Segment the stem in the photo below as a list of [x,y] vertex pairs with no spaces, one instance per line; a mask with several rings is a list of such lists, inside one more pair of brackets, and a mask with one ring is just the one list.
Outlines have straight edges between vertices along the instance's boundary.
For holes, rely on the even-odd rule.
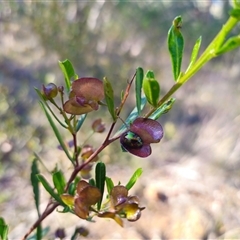
[[147,118],[153,114],[156,110],[158,108],[172,96],[183,84],[179,83],[175,83],[171,88],[162,98],[158,103],[158,105],[159,107],[151,109],[144,117],[145,118]]
[[118,108],[116,115],[119,116],[121,112],[122,108],[124,105],[126,101],[130,91],[131,87],[131,86],[136,75],[136,71],[132,78],[128,84],[126,89],[125,92],[125,93],[121,102],[120,106]]
[[[144,117],[148,117],[158,108],[165,102],[184,84],[210,60],[217,56],[217,52],[221,46],[225,39],[227,35],[238,22],[238,19],[230,17],[226,23],[221,30],[209,45],[193,66],[184,74],[182,74],[180,78],[162,98],[158,103],[158,107],[150,110]],[[111,134],[116,124],[117,120],[113,122],[107,135],[104,141],[100,147],[92,154],[84,164],[79,165],[78,160],[78,154],[76,133],[74,133],[74,130],[65,112],[60,108],[53,102],[54,105],[59,109],[65,120],[68,125],[68,130],[72,133],[74,141],[74,156],[76,163],[74,170],[71,175],[69,179],[65,188],[65,192],[67,192],[71,182],[75,179],[76,175],[87,165],[105,148],[114,141],[120,136],[110,139]],[[50,202],[43,213],[38,219],[32,226],[22,239],[22,240],[26,240],[28,236],[32,233],[34,229],[38,227],[41,222],[57,208],[61,204]],[[136,71],[131,80],[128,84],[126,90],[120,105],[115,114],[119,117],[119,116],[124,105],[130,92],[131,86],[136,75]],[[63,93],[61,93],[61,101],[63,107]],[[62,126],[66,128],[66,127],[63,123],[59,122]],[[58,120],[54,114],[52,113],[54,117]]]
[[78,157],[78,152],[77,141],[77,137],[75,133],[71,134],[73,135],[74,151],[73,161],[74,159],[75,161],[76,166],[80,165],[79,164]]
[[[112,132],[116,123],[116,121],[114,121],[111,126],[109,131],[104,141],[100,147],[90,156],[86,162],[80,165],[79,164],[77,158],[78,158],[77,147],[77,141],[76,134],[72,132],[74,143],[74,155],[76,162],[76,164],[74,170],[71,175],[67,183],[65,188],[65,192],[67,192],[71,183],[75,178],[79,172],[80,171],[87,165],[105,148],[111,143],[120,137],[114,137],[116,138],[109,139]],[[32,232],[35,228],[37,228],[40,223],[49,215],[56,209],[56,207],[60,205],[59,203],[55,203],[50,207],[49,208],[50,204],[49,203],[44,212],[38,220],[36,221],[25,235],[22,240],[26,240],[27,238]],[[125,93],[122,101],[117,111],[117,115],[118,117],[121,112],[122,108],[126,101],[129,94],[132,83],[136,75],[136,71],[135,73],[128,85],[125,91]],[[64,118],[69,121],[69,119],[63,114]]]
[[183,85],[194,75],[209,61],[213,58],[217,56],[217,52],[221,46],[227,35],[234,27],[238,22],[238,19],[237,19],[233,17],[229,17],[228,21],[223,26],[219,33],[216,36],[206,49],[192,67],[184,74],[182,74],[180,78],[162,98],[158,103],[158,107],[152,109],[143,117],[147,118],[154,112],[165,102]]
[[227,35],[234,27],[238,22],[237,18],[229,17],[228,21],[224,24],[221,30],[209,45],[203,53],[189,71],[180,78],[178,82],[182,84],[182,85],[188,81],[194,74],[200,70],[203,66],[204,65],[213,58],[217,56],[217,52],[225,39]]
[[[71,183],[75,178],[78,173],[96,157],[99,153],[111,143],[117,139],[120,137],[118,137],[110,139],[110,137],[116,123],[116,121],[114,121],[111,126],[107,135],[104,141],[100,147],[90,156],[86,162],[81,165],[77,166],[76,166],[69,179],[65,188],[65,192],[67,191]],[[124,105],[130,92],[131,86],[136,75],[136,71],[132,78],[128,84],[124,95],[120,105],[117,110],[116,115],[119,116]]]
[[111,143],[117,139],[118,138],[116,138],[109,140],[107,135],[107,137],[102,145],[89,157],[87,161],[80,165],[76,166],[69,179],[65,188],[65,192],[67,192],[69,187],[71,183],[75,178],[79,172],[93,160],[97,155]]
[[37,228],[42,221],[56,209],[56,207],[60,205],[59,203],[49,203],[46,208],[42,215],[38,219],[32,226],[29,230],[24,236],[22,239],[22,240],[26,240],[28,236],[32,233],[35,228]]

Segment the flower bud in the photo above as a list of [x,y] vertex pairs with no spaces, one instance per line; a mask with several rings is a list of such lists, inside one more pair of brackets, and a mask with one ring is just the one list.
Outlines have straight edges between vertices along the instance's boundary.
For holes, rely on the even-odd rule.
[[58,89],[59,92],[63,94],[64,92],[64,87],[63,86],[59,86]]
[[94,132],[96,132],[101,133],[105,131],[105,125],[102,121],[102,119],[98,118],[100,119],[96,119],[92,124],[92,128]]
[[56,85],[54,83],[50,83],[45,86],[43,84],[43,92],[45,97],[49,100],[56,97],[58,93],[58,89]]
[[65,230],[62,228],[58,228],[55,233],[55,237],[59,239],[64,239],[66,237]]
[[[81,153],[81,157],[85,162],[94,152],[94,151],[93,147],[89,145],[84,145],[86,146],[83,146]],[[94,162],[98,160],[98,156],[97,156],[91,161]]]

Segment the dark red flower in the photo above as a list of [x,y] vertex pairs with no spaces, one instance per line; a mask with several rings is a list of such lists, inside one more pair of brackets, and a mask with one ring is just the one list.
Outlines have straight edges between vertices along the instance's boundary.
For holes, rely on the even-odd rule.
[[127,151],[135,155],[143,158],[149,156],[151,153],[151,148],[150,144],[153,143],[159,143],[163,136],[163,129],[161,125],[161,124],[154,120],[145,118],[136,118],[130,126],[129,130],[123,133],[120,138],[120,142],[122,147]]
[[82,78],[75,80],[72,84],[72,90],[70,94],[69,100],[64,104],[64,108],[65,112],[75,115],[79,115],[87,113],[98,109],[99,105],[98,103],[104,98],[104,90],[102,81],[96,78],[84,77],[86,78]]

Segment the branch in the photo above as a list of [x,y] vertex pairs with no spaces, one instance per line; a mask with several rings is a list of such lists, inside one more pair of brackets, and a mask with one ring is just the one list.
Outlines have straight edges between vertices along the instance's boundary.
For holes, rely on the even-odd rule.
[[54,203],[49,203],[46,208],[42,215],[39,218],[32,226],[22,239],[22,240],[26,240],[29,235],[35,230],[33,229],[36,229],[43,220],[54,211],[57,207],[57,206],[61,205],[60,204],[56,202]]

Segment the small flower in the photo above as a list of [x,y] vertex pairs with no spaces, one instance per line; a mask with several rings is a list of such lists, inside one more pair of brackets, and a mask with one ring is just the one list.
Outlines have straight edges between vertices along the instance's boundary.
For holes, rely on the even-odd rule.
[[87,228],[83,227],[78,227],[78,229],[77,227],[75,231],[81,236],[87,237],[89,234],[89,230]]
[[77,191],[76,196],[72,196],[68,194],[65,194],[61,195],[61,198],[64,203],[73,209],[76,215],[83,219],[87,219],[89,216],[90,209],[92,205],[94,205],[99,201],[101,197],[101,193],[100,190],[96,187],[90,185],[90,184],[83,180],[82,180],[78,183],[76,191]]
[[72,91],[71,91],[69,100],[64,104],[64,108],[65,112],[75,115],[79,115],[84,114],[90,112],[94,110],[98,110],[99,104],[98,104],[104,97],[104,90],[102,81],[96,78],[92,78],[86,77],[85,78],[81,78],[76,80],[72,83]]
[[64,239],[66,236],[64,228],[58,228],[55,233],[55,237],[58,239]]
[[[95,150],[94,149],[91,145],[84,145],[81,152],[81,157],[83,161],[85,161],[93,154]],[[98,160],[98,156],[96,156],[92,161],[92,162],[96,162]]]
[[92,128],[94,132],[96,132],[101,133],[105,131],[105,124],[103,123],[101,118],[97,119],[92,123]]
[[130,126],[130,129],[122,134],[120,138],[120,142],[122,147],[127,151],[137,156],[144,158],[150,155],[151,153],[151,148],[150,144],[160,142],[163,136],[163,130],[161,125],[156,121],[151,119],[143,118],[136,118]]
[[[98,156],[97,156],[92,159],[91,163],[87,164],[80,172],[82,178],[87,179],[91,178],[91,172],[94,161],[95,163],[98,159]],[[89,145],[85,145],[82,149],[81,154],[81,156],[83,163],[88,160],[88,159],[94,152],[94,151],[93,147]]]
[[89,215],[90,206],[93,205],[94,205],[99,201],[101,197],[101,193],[99,189],[96,187],[92,186],[88,183],[82,180],[78,183],[77,188],[77,194],[75,197],[74,206],[74,210],[76,214],[77,215],[81,218],[83,219],[87,219]]
[[137,221],[141,216],[141,211],[145,209],[144,207],[139,207],[139,201],[137,197],[135,196],[128,196],[128,192],[127,188],[121,185],[120,185],[113,187],[113,188],[110,195],[110,200],[111,206],[110,211],[103,212],[98,214],[99,217],[110,218],[114,219],[120,226],[124,226],[121,218],[125,218],[129,221]]
[[[65,142],[65,146],[69,148],[72,148],[74,145],[74,141],[72,140],[67,141],[69,142]],[[63,149],[61,145],[59,145],[56,147],[60,150],[64,150]]]
[[47,97],[45,98],[49,100],[56,97],[58,93],[58,89],[56,85],[54,83],[50,83],[45,86],[44,84],[42,89],[44,96]]

